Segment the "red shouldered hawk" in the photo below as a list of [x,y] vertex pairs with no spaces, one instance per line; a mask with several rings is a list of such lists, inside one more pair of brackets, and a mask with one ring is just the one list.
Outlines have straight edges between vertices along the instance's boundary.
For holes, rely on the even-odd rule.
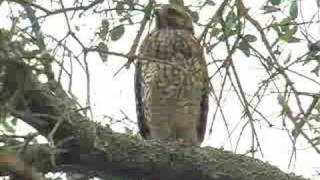
[[193,31],[192,18],[184,6],[172,5],[163,5],[162,8],[156,11],[156,29],[146,37],[140,48],[139,57],[143,57],[136,62],[135,81],[136,106],[138,119],[138,124],[142,137],[146,139],[157,139],[165,141],[172,141],[179,140],[196,145],[200,145],[204,137],[206,126],[208,107],[208,75],[202,47],[194,36]]

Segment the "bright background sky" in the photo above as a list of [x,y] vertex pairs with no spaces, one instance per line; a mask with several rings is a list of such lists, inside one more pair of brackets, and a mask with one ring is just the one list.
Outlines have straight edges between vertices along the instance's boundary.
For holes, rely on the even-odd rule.
[[[102,122],[108,122],[106,116],[112,117],[115,119],[121,119],[127,116],[133,121],[136,121],[135,105],[133,85],[133,79],[134,69],[133,65],[128,69],[122,70],[118,75],[114,77],[115,72],[127,61],[125,59],[113,56],[109,56],[108,62],[103,63],[97,54],[89,54],[88,61],[90,66],[91,84],[91,100],[94,120]],[[320,156],[302,140],[297,143],[298,153],[294,163],[288,168],[292,147],[286,131],[280,130],[281,126],[280,118],[278,119],[280,106],[270,97],[263,106],[263,112],[274,118],[277,125],[275,128],[268,128],[265,124],[257,125],[258,134],[263,150],[264,156],[259,158],[272,164],[287,172],[293,172],[315,180],[320,178],[315,176],[318,169],[320,172]],[[252,95],[255,91],[259,82],[266,77],[263,70],[258,66],[256,61],[246,57],[240,52],[234,55],[234,60],[246,93]],[[237,128],[232,136],[230,145],[224,124],[219,115],[214,124],[213,134],[207,136],[203,146],[223,147],[228,150],[235,150],[235,145],[241,128]],[[81,27],[77,34],[86,45],[93,45],[98,43],[99,41],[95,39],[90,43],[101,22],[101,20],[95,16],[88,16],[80,20],[74,19],[70,24]],[[231,88],[226,88],[226,94],[223,103],[223,107],[229,123],[230,129],[233,129],[240,120],[242,113],[242,108]],[[60,40],[67,32],[66,23],[62,14],[51,16],[43,22],[42,27],[44,34],[49,34]],[[111,50],[124,53],[128,53],[138,27],[130,27],[120,41],[111,44]],[[249,13],[263,25],[270,22],[270,17],[262,14],[261,8],[266,1],[246,0],[245,5],[250,8]],[[73,93],[78,97],[80,102],[85,103],[86,91],[85,77],[82,70],[76,68],[74,73],[78,75],[73,82]],[[306,50],[306,42],[293,45],[288,45],[284,44],[282,48],[285,52],[283,58],[291,52],[293,57],[303,54]],[[315,0],[306,0],[302,2],[303,18],[308,19],[318,11]],[[250,132],[242,135],[241,142],[236,152],[241,154],[245,153],[249,150],[251,143]],[[9,10],[5,4],[0,7],[0,19],[1,23],[0,27],[8,27],[11,21],[7,16]],[[218,6],[214,6],[206,9],[202,12],[201,17],[204,22],[215,13]],[[313,84],[305,82],[299,82],[296,87],[312,90]],[[215,103],[211,100],[210,104],[209,121],[208,126],[210,126],[214,108],[216,107]],[[112,126],[116,131],[127,132],[122,123],[117,123]],[[226,54],[226,50],[222,49],[214,53],[216,57],[224,58]],[[217,79],[213,83],[214,89],[218,93],[220,89],[221,80]],[[126,127],[136,132],[138,127],[133,123],[125,123]],[[319,34],[319,27],[313,26],[308,31],[314,35]],[[74,42],[70,41],[68,45],[72,46],[74,51],[79,51],[80,47]],[[198,1],[185,0],[187,5],[196,5]],[[211,66],[208,71],[212,74],[217,69]],[[23,124],[21,130],[17,133],[25,133]],[[249,26],[245,30],[249,32],[253,28]],[[196,28],[196,36],[202,29]],[[42,1],[43,5],[49,7],[46,1]],[[158,0],[159,3],[167,3],[167,1],[163,1]],[[284,3],[281,7],[286,8],[287,4]],[[66,1],[65,7],[69,6]],[[240,125],[245,123],[242,120]],[[285,16],[280,13],[279,16]],[[221,0],[216,3],[220,4]],[[137,18],[142,17],[138,15]]]

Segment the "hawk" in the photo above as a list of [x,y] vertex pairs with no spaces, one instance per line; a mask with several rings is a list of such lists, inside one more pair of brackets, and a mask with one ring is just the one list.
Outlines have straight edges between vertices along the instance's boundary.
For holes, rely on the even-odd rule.
[[204,138],[206,126],[208,107],[208,75],[206,63],[204,58],[203,49],[195,37],[192,22],[192,18],[184,6],[171,5],[164,5],[155,12],[156,18],[156,27],[143,41],[141,45],[135,71],[135,91],[137,116],[140,133],[144,139],[156,139],[164,141],[182,141],[196,145],[200,145]]

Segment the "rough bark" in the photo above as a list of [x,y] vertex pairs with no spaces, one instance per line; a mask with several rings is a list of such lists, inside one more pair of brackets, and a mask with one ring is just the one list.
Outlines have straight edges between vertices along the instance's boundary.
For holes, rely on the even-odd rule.
[[[65,170],[71,170],[76,167],[84,170],[95,176],[102,177],[106,177],[111,174],[121,177],[137,179],[147,178],[149,177],[168,180],[182,178],[188,180],[246,180],[250,179],[259,180],[268,180],[272,179],[283,180],[303,180],[304,178],[286,174],[282,172],[277,168],[255,159],[225,151],[208,147],[203,148],[171,143],[167,144],[154,141],[148,141],[142,140],[138,137],[130,136],[114,132],[110,128],[102,126],[89,120],[80,113],[74,100],[68,97],[67,93],[63,90],[59,83],[52,80],[45,84],[40,83],[33,76],[26,66],[20,64],[23,71],[11,72],[16,74],[9,74],[8,77],[17,76],[18,73],[23,72],[25,77],[30,77],[28,80],[29,86],[25,87],[15,102],[12,107],[11,114],[21,119],[32,126],[45,137],[51,137],[58,150],[53,154],[51,149],[44,145],[34,145],[27,148],[24,154],[27,160],[31,158],[37,168],[44,172],[49,172]],[[19,85],[19,82],[10,81],[11,85],[4,87],[16,89]],[[51,130],[56,129],[54,133]]]

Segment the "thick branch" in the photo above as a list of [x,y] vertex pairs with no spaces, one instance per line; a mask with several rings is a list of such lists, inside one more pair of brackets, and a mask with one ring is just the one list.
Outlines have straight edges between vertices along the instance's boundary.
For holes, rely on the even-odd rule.
[[[57,85],[56,89],[48,88],[47,84],[40,84],[35,77],[32,81],[32,89],[25,89],[23,93],[23,99],[18,100],[16,105],[12,111],[12,115],[18,117],[38,130],[42,135],[47,136],[52,132],[52,129],[56,129],[53,139],[58,149],[54,159],[55,169],[65,169],[68,165],[80,167],[92,172],[99,177],[110,174],[138,179],[147,178],[153,178],[169,180],[182,178],[188,180],[200,179],[209,180],[221,180],[225,179],[244,180],[252,179],[259,180],[275,179],[280,180],[304,180],[302,178],[286,174],[282,172],[277,168],[255,159],[212,148],[203,148],[172,144],[165,144],[154,141],[145,141],[135,137],[114,132],[107,127],[101,126],[87,119],[80,113],[72,99],[68,97],[61,87]],[[46,155],[41,152],[41,160],[49,159],[52,154],[49,149]],[[55,170],[49,168],[48,171],[53,171]],[[55,126],[58,122],[60,126]]]

